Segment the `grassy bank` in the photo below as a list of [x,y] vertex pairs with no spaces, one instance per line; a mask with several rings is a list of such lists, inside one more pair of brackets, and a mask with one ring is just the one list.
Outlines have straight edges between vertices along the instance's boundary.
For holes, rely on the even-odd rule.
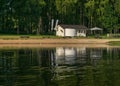
[[75,38],[78,39],[79,38],[90,39],[95,37],[60,37],[52,35],[0,35],[0,39],[21,39],[25,38],[32,39],[42,39],[47,38],[58,39],[62,39],[65,38],[63,39],[70,38]]
[[113,41],[109,42],[109,45],[116,46],[120,46],[120,41]]
[[104,36],[97,37],[93,36],[81,37],[60,37],[53,35],[0,35],[0,39],[25,39],[23,38],[27,39],[25,38],[30,39],[42,39],[47,38],[58,39],[62,39],[65,38],[63,39],[70,38],[80,39],[78,38],[83,39],[119,39],[117,38],[111,38]]
[[58,38],[60,37],[49,35],[0,35],[0,39],[20,39],[24,38],[35,39],[48,38]]

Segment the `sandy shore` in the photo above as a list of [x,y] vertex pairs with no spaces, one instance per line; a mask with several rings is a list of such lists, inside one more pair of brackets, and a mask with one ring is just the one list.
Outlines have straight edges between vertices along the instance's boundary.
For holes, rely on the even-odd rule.
[[120,41],[120,39],[78,39],[69,38],[65,39],[7,39],[9,40],[5,39],[0,39],[0,47],[37,47],[35,48],[40,47],[61,47],[59,46],[65,47],[63,46],[70,47],[70,46],[77,47],[106,47],[110,46],[106,44],[109,42],[112,41]]
[[66,38],[68,39],[7,39],[9,40],[5,39],[0,39],[0,44],[105,44],[111,41],[120,41],[120,39],[70,39]]

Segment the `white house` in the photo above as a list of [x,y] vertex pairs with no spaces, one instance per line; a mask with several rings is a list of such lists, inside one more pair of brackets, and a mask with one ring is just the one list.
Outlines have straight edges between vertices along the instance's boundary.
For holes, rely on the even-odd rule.
[[88,28],[82,25],[58,25],[56,28],[56,35],[59,36],[63,36],[61,37],[68,36],[72,37],[77,36],[81,36],[86,37],[86,33],[88,29],[86,29]]

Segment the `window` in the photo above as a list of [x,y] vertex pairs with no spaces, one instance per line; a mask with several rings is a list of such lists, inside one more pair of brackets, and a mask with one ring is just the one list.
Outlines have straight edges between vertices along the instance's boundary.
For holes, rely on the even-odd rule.
[[59,30],[62,32],[63,32],[63,30]]

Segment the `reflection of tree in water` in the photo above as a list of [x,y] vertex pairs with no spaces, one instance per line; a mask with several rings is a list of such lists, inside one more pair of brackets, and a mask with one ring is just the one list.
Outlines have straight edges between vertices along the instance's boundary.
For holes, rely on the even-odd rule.
[[45,68],[41,70],[41,77],[43,82],[43,86],[58,86],[57,83],[58,82],[55,82],[53,77],[55,76],[55,72],[54,71],[50,71],[52,70],[48,68]]
[[[8,85],[6,84],[13,86],[10,82],[17,85],[23,85],[21,86],[26,85],[24,86],[30,85],[28,86],[35,85],[41,85],[41,81],[44,81],[44,83],[53,84],[51,80],[54,75],[54,58],[52,57],[52,60],[50,56],[54,56],[54,50],[52,49],[17,49],[15,50],[8,50],[11,52],[9,52],[5,50],[4,51],[3,53],[3,50],[1,50],[0,57],[0,77],[3,79],[0,79],[1,85],[6,85],[4,84]],[[42,68],[48,68],[44,70]],[[2,54],[4,53],[4,55]],[[14,62],[13,60],[14,58]]]
[[[51,65],[51,57],[54,51],[53,49],[32,49],[34,50],[28,49],[27,50],[25,49],[23,50],[19,50],[19,66],[20,68],[17,74],[17,76],[19,76],[17,80],[20,85],[22,82],[23,86],[25,84],[30,85],[34,85],[34,84],[38,85],[47,86],[49,84],[51,84],[51,80],[54,74],[53,67],[55,67]],[[20,80],[25,80],[23,81]]]
[[39,77],[43,79],[42,80],[43,86],[57,86],[56,82],[53,81],[53,79],[55,75],[54,68],[55,70],[54,66],[55,68],[55,60],[54,55],[55,53],[53,49],[41,49],[40,56],[41,54],[41,67],[44,69],[41,69],[40,74],[41,76]]
[[113,48],[108,50],[104,49],[102,50],[104,51],[103,54],[102,60],[101,58],[96,66],[87,67],[86,69],[84,81],[86,81],[86,80],[90,82],[87,84],[91,83],[92,86],[93,86],[92,84],[94,84],[96,86],[118,86],[120,84],[119,80],[120,80],[119,74],[120,76],[120,69],[119,71],[120,61],[120,54],[118,54],[120,50],[119,48]]
[[15,84],[13,83],[15,80],[15,78],[13,74],[14,74],[14,66],[13,68],[14,64],[13,61],[14,63],[14,59],[12,57],[14,56],[14,52],[8,51],[0,51],[0,85],[5,84],[3,85],[12,86]]
[[[108,49],[104,48],[97,49],[93,48],[88,48],[84,49],[83,48],[84,52],[79,49],[75,50],[76,51],[80,50],[79,51],[79,53],[75,53],[76,57],[77,56],[75,60],[75,64],[69,65],[68,63],[67,65],[63,63],[60,65],[55,65],[57,64],[55,58],[55,49],[51,48],[51,49],[40,48],[42,49],[36,48],[38,49],[18,49],[12,50],[14,49],[4,50],[0,50],[0,85],[17,86],[17,85],[22,86],[68,86],[118,86],[120,83],[120,69],[119,71],[120,63],[120,49],[118,48],[112,48]],[[96,53],[97,55],[99,52],[99,58],[96,57]]]
[[[105,48],[99,48],[101,49],[93,48],[88,48],[86,51],[86,64],[82,65],[81,64],[81,63],[75,66],[75,65],[66,66],[66,65],[59,66],[56,68],[58,68],[57,72],[59,76],[58,76],[57,80],[58,80],[59,85],[62,84],[65,86],[81,86],[79,85],[84,86],[119,86],[120,82],[119,83],[120,77],[119,78],[120,72],[119,68],[120,64],[120,50],[119,48],[115,49],[113,48],[108,50]],[[80,57],[81,59],[81,56]]]

